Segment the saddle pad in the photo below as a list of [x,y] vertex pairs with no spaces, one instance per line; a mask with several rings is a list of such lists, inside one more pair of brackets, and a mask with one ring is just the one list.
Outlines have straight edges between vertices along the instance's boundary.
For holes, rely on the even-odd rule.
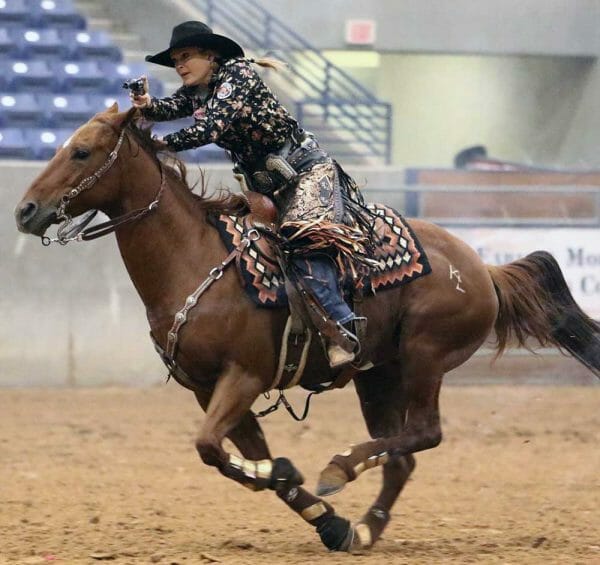
[[[429,262],[419,242],[406,221],[392,208],[379,204],[369,204],[368,207],[375,217],[374,229],[381,241],[373,257],[381,263],[381,270],[374,270],[357,285],[363,293],[386,290],[412,281],[431,272]],[[269,308],[287,307],[287,299],[283,275],[269,241],[262,236],[245,249],[238,263],[239,269],[247,294],[259,306]],[[252,219],[249,215],[245,216],[220,215],[214,218],[214,223],[226,247],[229,252],[239,245],[244,236],[253,226]]]
[[[250,298],[259,306],[270,308],[286,307],[288,303],[284,278],[270,243],[265,237],[261,237],[246,247],[238,261],[238,270],[242,278],[245,289]],[[239,245],[244,236],[253,226],[252,216],[250,214],[243,216],[218,215],[214,220],[215,225],[229,253]]]
[[400,214],[391,208],[381,204],[367,204],[368,209],[377,217],[374,224],[375,230],[381,241],[376,249],[374,258],[382,264],[382,268],[378,271],[373,270],[365,283],[365,287],[375,291],[385,290],[408,283],[431,272],[431,268],[426,255],[420,243],[407,222]]

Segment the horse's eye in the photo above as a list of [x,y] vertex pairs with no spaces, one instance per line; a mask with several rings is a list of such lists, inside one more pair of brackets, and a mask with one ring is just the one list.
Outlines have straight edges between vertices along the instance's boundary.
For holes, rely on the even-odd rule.
[[90,153],[88,150],[79,148],[73,152],[72,157],[73,159],[82,160],[86,159],[89,157]]

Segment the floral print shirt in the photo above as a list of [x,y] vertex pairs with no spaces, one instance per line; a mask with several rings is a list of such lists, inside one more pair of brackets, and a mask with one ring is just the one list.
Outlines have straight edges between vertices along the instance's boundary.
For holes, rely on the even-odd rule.
[[159,99],[153,97],[151,106],[143,110],[143,116],[154,121],[166,121],[193,115],[195,120],[194,124],[177,132],[164,136],[163,141],[175,152],[213,143],[229,151],[234,161],[250,168],[270,153],[281,149],[293,132],[299,129],[297,122],[279,102],[274,94],[252,67],[249,60],[242,58],[234,58],[223,63],[213,77],[207,91],[197,87],[181,87],[170,97]]

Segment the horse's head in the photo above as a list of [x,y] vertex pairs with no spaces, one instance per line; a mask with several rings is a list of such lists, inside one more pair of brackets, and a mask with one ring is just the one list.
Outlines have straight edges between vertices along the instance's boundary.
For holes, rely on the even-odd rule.
[[15,216],[18,229],[23,232],[43,236],[49,226],[53,223],[57,223],[65,213],[75,217],[89,210],[109,211],[117,195],[120,183],[115,182],[115,167],[110,167],[116,158],[124,136],[124,127],[132,118],[136,109],[132,108],[125,112],[119,112],[116,103],[110,109],[95,116],[74,132],[73,136],[60,148],[41,174],[35,179],[16,208]]

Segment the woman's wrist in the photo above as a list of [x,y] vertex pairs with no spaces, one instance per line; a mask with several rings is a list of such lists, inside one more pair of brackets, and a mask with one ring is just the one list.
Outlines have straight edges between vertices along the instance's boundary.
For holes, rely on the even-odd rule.
[[149,94],[137,95],[130,93],[130,98],[133,106],[142,109],[148,109],[152,107],[153,103],[153,98]]

